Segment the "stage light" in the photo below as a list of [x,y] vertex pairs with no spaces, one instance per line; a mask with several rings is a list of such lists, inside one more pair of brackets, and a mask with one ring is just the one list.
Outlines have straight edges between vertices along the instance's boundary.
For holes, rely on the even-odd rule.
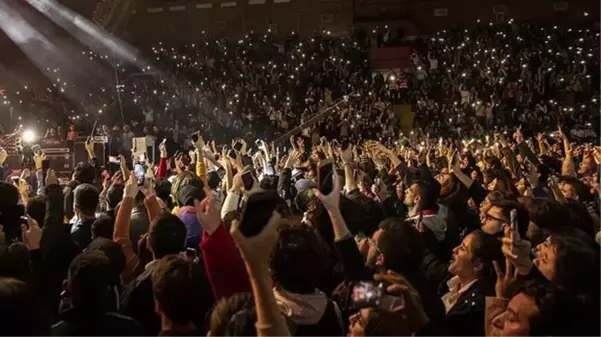
[[34,130],[29,129],[22,132],[22,139],[24,143],[32,143],[36,141],[37,140],[37,136]]

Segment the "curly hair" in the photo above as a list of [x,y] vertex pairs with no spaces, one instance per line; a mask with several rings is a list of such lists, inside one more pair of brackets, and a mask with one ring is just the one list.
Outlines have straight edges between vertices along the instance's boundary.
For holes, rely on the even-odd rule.
[[221,299],[215,306],[211,314],[209,325],[211,336],[249,336],[256,333],[255,327],[256,315],[253,296],[251,293],[246,292],[244,293],[237,293],[229,297]]

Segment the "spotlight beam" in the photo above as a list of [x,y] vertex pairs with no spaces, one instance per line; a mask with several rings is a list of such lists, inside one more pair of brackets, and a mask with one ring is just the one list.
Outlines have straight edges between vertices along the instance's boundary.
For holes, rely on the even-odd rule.
[[102,29],[95,23],[87,19],[54,0],[25,0],[37,10],[66,31],[83,44],[100,53],[108,54],[106,51],[98,51],[98,44],[105,48],[116,57],[142,68],[146,66],[139,55],[139,51],[129,45],[121,40],[111,35]]

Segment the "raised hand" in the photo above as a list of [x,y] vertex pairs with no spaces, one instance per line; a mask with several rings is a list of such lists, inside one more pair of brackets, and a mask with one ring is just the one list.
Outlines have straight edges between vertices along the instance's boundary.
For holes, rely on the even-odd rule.
[[341,159],[344,164],[347,164],[351,162],[353,157],[352,152],[352,147],[353,146],[349,145],[346,150],[338,149],[338,153]]
[[502,272],[500,267],[497,261],[493,261],[493,264],[497,277],[495,288],[497,298],[502,298],[509,299],[514,290],[516,286],[519,273],[517,268],[514,269],[514,265],[507,257],[505,263],[505,273]]
[[130,198],[135,199],[138,193],[139,189],[139,187],[134,173],[130,173],[129,178],[125,181],[124,192],[124,198],[126,197]]
[[281,215],[275,210],[263,229],[258,235],[251,237],[246,237],[239,231],[239,221],[233,221],[230,233],[244,260],[249,270],[257,270],[260,268],[268,268],[269,258],[274,247],[278,239],[277,229],[282,221]]
[[36,220],[27,215],[27,225],[21,223],[22,240],[30,251],[39,249],[43,233],[39,225]]
[[339,209],[340,199],[341,185],[340,178],[334,170],[333,175],[333,184],[332,191],[327,195],[322,194],[318,189],[314,189],[314,193],[316,197],[320,200],[326,209],[331,213],[332,213]]
[[163,141],[159,146],[160,154],[161,158],[167,158],[167,147],[165,143]]
[[129,171],[125,157],[123,155],[119,155],[120,166],[120,170],[124,180],[128,178],[126,177],[129,177]]
[[411,331],[414,333],[418,332],[429,320],[429,319],[425,312],[419,292],[401,275],[390,271],[386,273],[374,274],[374,280],[385,284],[387,293],[394,296],[402,296],[404,299],[404,306],[399,310],[406,316],[406,320]]
[[198,220],[202,226],[207,232],[208,234],[212,234],[216,230],[217,230],[221,223],[221,218],[220,213],[216,205],[213,195],[206,185],[204,189],[207,196],[201,201],[195,199],[194,204]]
[[514,231],[510,226],[505,226],[504,231],[504,236],[502,239],[502,252],[512,265],[513,264],[517,270],[521,275],[527,275],[532,267],[532,261],[529,256],[531,249],[531,244],[529,241],[521,239],[519,233]]
[[194,147],[197,149],[201,150],[203,149],[205,144],[202,136],[197,134],[198,138],[197,139],[194,143]]

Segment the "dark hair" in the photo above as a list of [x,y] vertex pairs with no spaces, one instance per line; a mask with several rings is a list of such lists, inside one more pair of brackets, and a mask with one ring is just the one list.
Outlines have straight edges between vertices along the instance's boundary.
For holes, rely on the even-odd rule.
[[103,310],[103,307],[111,286],[115,284],[114,273],[109,259],[101,250],[88,250],[83,252],[74,258],[69,267],[68,277],[70,288],[69,288],[72,301],[73,307],[84,312],[94,312]]
[[515,186],[510,174],[501,174],[496,178],[497,180],[494,190],[501,191],[511,194],[513,198],[517,198],[520,194]]
[[546,165],[542,164],[538,164],[536,170],[540,175],[539,179],[538,180],[543,183],[546,183],[551,173],[551,172],[550,168]]
[[78,209],[82,213],[88,215],[94,215],[98,204],[99,198],[99,194],[98,189],[94,186],[87,183],[78,185],[75,189],[74,194],[74,204]]
[[23,281],[28,282],[31,276],[29,252],[26,246],[21,242],[14,242],[8,246],[4,244],[0,245],[0,277],[12,277]]
[[600,280],[599,276],[600,270],[599,261],[599,247],[592,237],[578,229],[570,227],[566,227],[552,233],[550,239],[556,250],[555,278],[552,283],[566,290],[574,293],[579,292],[588,292],[592,289],[599,290],[599,286]]
[[94,168],[88,163],[80,162],[75,165],[74,171],[74,180],[80,183],[85,184],[93,184],[95,179],[96,175]]
[[595,237],[596,232],[595,229],[595,223],[591,215],[585,206],[581,202],[574,200],[567,200],[567,202],[563,204],[567,213],[567,218],[566,223],[577,228],[581,230],[585,233],[590,235],[591,237]]
[[124,185],[120,184],[112,184],[109,188],[107,192],[106,199],[109,211],[110,210],[114,210],[121,201],[123,199],[124,191]]
[[194,321],[203,314],[201,304],[204,300],[203,289],[198,285],[202,283],[203,276],[197,265],[177,255],[168,255],[159,260],[152,274],[153,294],[160,307],[160,311],[172,322],[180,325],[187,324]]
[[171,189],[172,185],[169,181],[165,179],[157,182],[154,187],[155,188],[155,192],[158,198],[159,198],[166,204],[169,209],[172,209],[174,205],[173,206],[173,201],[171,197]]
[[364,328],[364,336],[407,336],[412,334],[407,323],[407,319],[404,315],[400,316],[377,308],[371,308],[367,321]]
[[115,279],[117,281],[119,277],[125,269],[126,265],[126,258],[124,253],[120,245],[110,239],[103,237],[99,237],[95,239],[88,245],[87,250],[91,251],[96,250],[103,252],[110,262],[113,273],[114,273]]
[[11,242],[16,239],[20,239],[21,234],[20,223],[20,218],[24,213],[24,207],[18,204],[20,197],[17,188],[13,185],[8,184],[4,182],[0,182],[0,222],[4,227],[6,242]]
[[523,287],[520,292],[534,299],[539,311],[529,318],[530,327],[529,336],[596,336],[600,335],[599,322],[599,317],[601,313],[599,307],[599,297],[593,298],[582,298],[562,289],[553,286],[549,284],[537,282],[529,282],[527,286]]
[[320,235],[312,228],[306,225],[295,225],[281,228],[279,232],[279,239],[271,254],[270,267],[273,280],[276,285],[288,291],[302,294],[315,292],[314,291],[331,262],[331,251]]
[[2,181],[0,181],[0,208],[10,206],[17,205],[19,201],[20,197],[18,190],[15,186]]
[[490,191],[487,195],[488,199],[491,203],[494,202],[504,200],[510,200],[515,201],[515,195],[509,192],[500,190],[492,190],[494,191]]
[[37,222],[40,227],[43,227],[46,210],[46,206],[47,196],[43,195],[37,195],[39,196],[34,196],[29,199],[26,205],[25,211],[27,215],[28,215]]
[[474,236],[477,239],[471,252],[472,252],[473,260],[482,263],[483,267],[478,278],[487,282],[494,284],[496,280],[496,273],[493,265],[493,261],[496,261],[503,271],[505,264],[505,258],[502,252],[502,248],[501,241],[495,236],[484,232],[480,230],[475,230],[469,234]]
[[383,233],[379,235],[377,245],[384,258],[384,264],[386,268],[402,274],[414,272],[419,270],[423,257],[425,249],[425,245],[419,232],[410,224],[398,218],[389,218],[382,221],[379,226]]
[[113,239],[113,234],[115,223],[115,219],[109,216],[110,215],[103,214],[96,219],[92,224],[91,229],[93,238],[97,238],[100,237],[109,239]]
[[255,324],[256,320],[256,313],[254,305],[254,301],[252,293],[244,292],[246,293],[237,293],[229,297],[221,299],[215,306],[210,317],[210,331],[212,336],[251,336],[256,334]]
[[559,181],[571,186],[577,196],[579,201],[582,202],[594,201],[594,196],[590,193],[590,189],[580,180],[574,177],[561,177]]
[[418,179],[411,181],[411,185],[416,185],[416,190],[422,199],[422,205],[423,209],[438,209],[437,201],[440,195],[441,189],[440,183],[439,185],[437,181],[427,181]]
[[22,281],[12,278],[0,278],[0,317],[2,317],[2,323],[0,326],[0,334],[6,336],[49,335],[50,321],[43,314],[41,310],[42,306],[37,299],[34,292],[29,285]]
[[517,221],[518,231],[521,237],[526,237],[530,220],[529,214],[525,207],[517,201],[509,200],[500,200],[498,201],[491,202],[491,206],[498,207],[502,209],[503,216],[509,223],[510,219],[510,214],[513,209],[515,209],[517,213]]
[[162,213],[151,225],[149,231],[149,247],[153,253],[155,258],[159,259],[167,255],[180,253],[184,248],[187,234],[185,225],[177,216],[167,213]]
[[569,223],[568,221],[566,208],[556,201],[548,198],[531,198],[525,200],[524,204],[529,214],[530,221],[534,223],[539,229],[552,231]]

